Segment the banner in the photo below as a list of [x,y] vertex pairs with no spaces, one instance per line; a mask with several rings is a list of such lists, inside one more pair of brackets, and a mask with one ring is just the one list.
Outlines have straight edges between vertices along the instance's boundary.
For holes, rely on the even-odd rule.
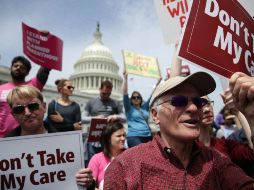
[[187,21],[185,30],[183,35],[179,52],[179,56],[213,71],[228,78],[236,71],[240,71],[252,76],[254,76],[254,22],[252,18],[236,0],[218,1],[220,0],[195,0],[193,2],[188,21]]
[[123,57],[125,66],[125,70],[130,74],[140,75],[142,76],[156,78],[160,78],[161,75],[158,63],[156,58],[137,54],[133,52],[129,51],[123,51]]
[[186,19],[186,15],[189,10],[190,4],[190,0],[154,0],[154,2],[156,9],[157,14],[159,18],[160,23],[163,33],[164,39],[166,43],[175,43],[179,40],[182,28],[184,27],[184,24]]
[[0,139],[0,189],[3,190],[46,190],[44,189],[53,190],[61,190],[65,189],[72,190],[85,190],[76,184],[75,175],[78,170],[84,167],[83,150],[82,132],[62,132],[60,133],[55,133],[39,135],[33,135],[17,137],[3,138]]
[[103,128],[106,127],[107,123],[107,119],[103,118],[92,118],[89,132],[88,137],[87,143],[88,142],[100,142],[100,139]]
[[58,37],[51,34],[50,34],[46,36],[41,32],[35,29],[28,26],[24,23],[22,23],[23,37],[23,52],[34,62],[44,67],[61,71],[62,69],[62,59],[63,45],[63,41],[59,38]]

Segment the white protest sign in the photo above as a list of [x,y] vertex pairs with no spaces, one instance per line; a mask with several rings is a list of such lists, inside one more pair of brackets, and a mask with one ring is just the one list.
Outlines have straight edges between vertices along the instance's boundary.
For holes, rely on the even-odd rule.
[[166,43],[175,43],[180,37],[181,31],[184,25],[186,18],[187,13],[189,10],[191,1],[189,0],[154,0],[155,5],[157,14],[159,18],[160,24],[162,28],[164,39]]
[[75,174],[80,168],[84,167],[83,153],[83,144],[81,132],[62,132],[60,133],[56,133],[40,135],[31,135],[27,136],[6,138],[0,139],[0,189],[3,190],[54,190],[78,190],[85,189],[75,183]]

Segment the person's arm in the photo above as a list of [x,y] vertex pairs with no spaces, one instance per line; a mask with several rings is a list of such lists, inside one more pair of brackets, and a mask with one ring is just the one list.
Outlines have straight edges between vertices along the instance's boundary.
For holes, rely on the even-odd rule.
[[178,42],[176,42],[175,47],[175,48],[172,61],[170,73],[170,78],[177,76],[181,76],[181,70],[182,64],[182,60],[178,58],[177,53]]
[[252,143],[254,143],[254,78],[240,72],[235,72],[231,77],[229,82],[230,86],[230,90],[232,94],[233,100],[234,103],[239,110],[243,113],[247,120],[250,126],[250,128],[252,139]]
[[93,180],[92,171],[91,169],[87,168],[83,168],[81,169],[77,172],[75,176],[76,180],[76,183],[79,185],[86,187],[90,190],[91,188],[91,190],[95,188],[95,181]]
[[243,144],[237,141],[229,139],[222,139],[220,140],[225,141],[226,148],[228,149],[229,156],[231,160],[239,166],[241,167],[245,167],[254,162],[254,153],[253,149],[250,148],[247,144]]
[[241,128],[243,128],[243,130],[248,141],[249,146],[252,150],[253,148],[253,142],[251,140],[251,131],[250,126],[246,118],[238,109],[238,108],[234,102],[233,97],[233,96],[232,92],[228,89],[227,90],[226,89],[222,95],[221,93],[221,96],[226,106],[233,110],[234,110],[234,115],[236,116],[235,121],[235,122],[238,126],[236,127]]
[[218,152],[214,150],[214,154],[213,158],[215,163],[214,164],[213,171],[216,177],[216,181],[213,183],[218,183],[218,184],[221,188],[219,189],[253,189],[254,187],[254,180],[245,174],[242,169],[237,166],[233,164],[229,157],[225,156]]
[[37,78],[43,86],[45,85],[48,79],[49,74],[51,70],[51,69],[46,68],[44,67],[40,67],[38,71],[36,76]]
[[123,75],[124,80],[123,85],[123,95],[128,95],[128,74],[125,70],[124,72]]
[[124,113],[123,112],[122,106],[117,102],[117,107],[118,113],[111,115],[110,114],[107,118],[107,122],[109,123],[110,122],[120,121],[121,122],[126,122],[126,117]]

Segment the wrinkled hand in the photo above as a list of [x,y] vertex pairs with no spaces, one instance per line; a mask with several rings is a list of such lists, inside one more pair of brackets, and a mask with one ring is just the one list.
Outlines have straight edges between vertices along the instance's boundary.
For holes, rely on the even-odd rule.
[[225,105],[228,109],[232,109],[230,110],[235,114],[239,113],[238,112],[238,108],[236,106],[235,102],[233,100],[233,96],[230,90],[231,89],[227,89],[222,93],[220,94]]
[[254,117],[254,78],[249,76],[245,74],[240,72],[235,72],[231,77],[229,82],[230,86],[230,90],[232,94],[233,101],[238,109],[247,117],[252,118]]
[[118,115],[109,115],[107,118],[107,123],[109,123],[114,122],[119,120],[117,116]]
[[93,182],[92,170],[88,168],[83,168],[81,169],[77,172],[75,176],[76,180],[76,182],[79,186],[80,185],[87,187],[91,186]]
[[62,123],[64,119],[59,112],[56,111],[56,114],[51,114],[50,117],[51,120],[58,123]]

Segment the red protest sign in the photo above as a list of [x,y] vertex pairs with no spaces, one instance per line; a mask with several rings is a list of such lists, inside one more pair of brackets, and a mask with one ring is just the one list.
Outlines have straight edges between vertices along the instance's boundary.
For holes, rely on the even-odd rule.
[[252,18],[236,0],[229,0],[225,1],[215,0],[195,0],[193,3],[183,36],[179,52],[179,56],[213,71],[226,77],[230,77],[234,72],[239,71],[246,73],[254,77],[254,22]]
[[62,69],[62,59],[63,45],[63,41],[59,38],[51,34],[50,34],[46,36],[41,32],[22,23],[23,37],[23,52],[34,62],[44,67],[61,71]]
[[88,136],[88,141],[86,142],[99,142],[100,140],[101,134],[104,127],[106,127],[107,123],[107,119],[101,118],[93,118],[91,121],[90,128]]

